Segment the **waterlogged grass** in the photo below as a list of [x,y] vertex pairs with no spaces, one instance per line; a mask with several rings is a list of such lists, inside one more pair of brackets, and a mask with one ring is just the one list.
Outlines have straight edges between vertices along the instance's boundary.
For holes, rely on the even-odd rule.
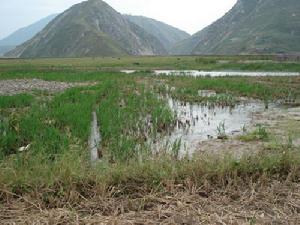
[[44,71],[46,72],[53,71],[117,71],[123,69],[133,69],[145,71],[149,70],[162,69],[195,70],[205,70],[209,71],[214,70],[223,70],[266,71],[281,71],[300,72],[300,65],[299,61],[290,61],[282,62],[277,56],[162,56],[150,57],[146,56],[144,57],[119,57],[82,58],[32,59],[4,59],[0,60],[0,71]]
[[[163,94],[168,94],[175,98],[183,101],[196,102],[215,102],[216,104],[227,105],[231,105],[236,102],[236,98],[241,96],[251,98],[260,99],[266,102],[270,102],[284,99],[292,95],[296,98],[300,98],[300,81],[298,77],[290,77],[286,78],[280,77],[272,77],[268,78],[258,77],[254,78],[246,77],[221,77],[217,78],[207,77],[199,77],[195,78],[185,77],[162,77],[158,78],[161,80],[161,85],[157,87],[157,91]],[[200,90],[215,90],[218,96],[208,97],[204,97],[199,95]]]
[[52,124],[71,137],[75,137],[83,141],[87,140],[90,133],[91,114],[94,106],[96,102],[99,97],[101,90],[99,90],[99,86],[88,88],[74,88],[67,91],[62,94],[57,95],[48,105],[49,115],[47,119],[49,121],[48,123]]
[[8,96],[0,96],[0,109],[15,108],[25,107],[30,106],[33,101],[34,101],[34,97],[32,95],[28,94],[18,94],[20,95]]
[[[11,70],[13,71],[4,72],[0,72],[0,80],[11,79],[33,79],[35,78],[44,80],[49,81],[75,82],[96,81],[100,81],[105,80],[109,78],[113,79],[119,77],[123,73],[109,72],[96,72],[64,71],[58,71],[50,72],[52,71],[47,72],[35,71],[34,72],[30,71],[17,71]],[[124,79],[125,78],[129,76],[124,75]]]
[[[264,176],[277,176],[297,180],[299,176],[300,150],[291,146],[277,146],[260,151],[258,155],[244,156],[237,161],[234,157],[206,156],[197,157],[190,159],[176,160],[178,153],[175,145],[172,156],[165,154],[154,156],[151,152],[148,140],[155,140],[159,135],[169,131],[174,123],[174,116],[164,100],[157,97],[161,94],[168,94],[175,98],[192,102],[199,101],[219,102],[221,104],[234,104],[236,97],[242,96],[270,100],[283,98],[288,94],[299,95],[299,78],[248,78],[234,77],[212,78],[159,77],[113,73],[83,72],[15,72],[0,73],[0,79],[25,78],[38,78],[46,80],[71,81],[96,81],[94,86],[73,88],[61,93],[57,93],[46,99],[18,95],[1,102],[0,131],[0,200],[3,189],[16,194],[33,193],[35,189],[42,192],[41,201],[47,205],[62,199],[75,204],[81,196],[89,198],[91,193],[103,194],[108,192],[112,186],[122,187],[123,192],[118,194],[125,194],[143,186],[147,189],[160,189],[167,188],[169,184],[186,184],[189,180],[200,188],[208,182],[221,186],[230,181],[254,180]],[[91,117],[93,110],[97,113],[102,137],[101,148],[103,155],[102,161],[92,168],[89,160],[88,140],[90,133]],[[213,97],[200,99],[199,90],[215,90],[218,95]],[[26,110],[10,113],[6,108],[26,106]],[[266,136],[261,128],[256,135],[261,140]],[[30,145],[27,151],[20,152],[18,148]],[[80,193],[72,196],[71,193]],[[212,62],[201,62],[207,64]]]
[[250,133],[246,134],[243,135],[239,137],[240,140],[245,142],[260,141],[268,141],[270,137],[269,137],[270,135],[264,126],[258,124],[256,130]]
[[[126,83],[122,82],[119,86],[113,82],[109,82],[102,93],[102,95],[98,105],[98,114],[100,119],[101,129],[101,133],[103,137],[103,145],[105,149],[104,151],[111,151],[110,160],[124,160],[132,158],[136,158],[140,155],[145,154],[149,155],[151,150],[145,141],[157,138],[156,137],[157,133],[162,133],[172,124],[174,119],[170,109],[166,107],[166,102],[158,99],[157,96],[142,86],[138,87],[135,83],[131,82]],[[116,89],[115,87],[117,86],[126,88]]]
[[[13,154],[18,154],[18,148],[30,145],[30,152],[34,158],[36,155],[43,156],[45,160],[56,160],[54,159],[69,149],[69,144],[75,141],[74,139],[79,137],[83,140],[86,140],[89,134],[90,115],[95,98],[96,97],[81,93],[82,88],[75,88],[53,97],[53,100],[45,101],[44,100],[33,103],[30,109],[23,112],[11,114],[3,114],[1,130],[2,136],[0,144],[0,159]],[[16,95],[15,98],[19,99],[21,97]]]
[[57,155],[62,153],[67,150],[68,139],[65,133],[63,133],[56,127],[52,125],[48,124],[46,119],[48,114],[48,110],[46,108],[42,108],[35,104],[30,111],[25,114],[20,115],[16,115],[8,117],[2,119],[1,133],[2,135],[0,145],[0,160],[13,154],[18,154],[19,148],[29,145],[31,145],[30,150],[33,155],[39,154],[43,154],[45,159],[54,159]]
[[[33,104],[30,110],[25,113],[4,116],[1,128],[2,138],[0,144],[1,159],[13,154],[18,154],[18,148],[30,145],[30,154],[44,156],[45,160],[52,161],[59,157],[69,150],[71,146],[77,145],[86,150],[90,133],[91,117],[93,111],[97,112],[101,126],[101,132],[103,140],[103,146],[105,157],[111,161],[125,160],[135,158],[142,154],[150,152],[150,148],[146,143],[147,139],[155,138],[158,133],[162,133],[172,124],[174,119],[170,109],[166,107],[166,102],[157,98],[157,96],[148,89],[142,86],[138,86],[133,78],[106,76],[105,80],[101,75],[97,77],[99,84],[89,87],[85,87],[73,88],[62,93],[56,94],[50,101],[37,102]],[[16,99],[22,99],[22,96],[15,96]],[[72,78],[76,79],[81,79],[81,76]],[[89,154],[87,149],[85,155]]]

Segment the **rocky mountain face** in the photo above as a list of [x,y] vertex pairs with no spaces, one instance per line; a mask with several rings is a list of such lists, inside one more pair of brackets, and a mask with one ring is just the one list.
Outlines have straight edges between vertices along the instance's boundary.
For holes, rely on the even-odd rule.
[[290,53],[300,53],[300,0],[238,0],[236,4],[228,13],[208,27],[195,34],[190,38],[178,43],[172,50],[172,54],[257,54]]
[[139,26],[131,22],[107,4],[101,0],[89,0],[73,6],[58,16],[53,20],[40,32],[30,40],[19,46],[5,55],[9,57],[78,57],[94,56],[110,56],[133,55],[154,55],[167,54],[166,50],[159,40],[153,35],[149,33]]
[[165,49],[169,50],[177,43],[190,37],[192,35],[190,35],[186,32],[174,27],[162,22],[149,18],[142,16],[141,16],[124,15],[126,19],[127,19],[132,22],[141,27],[149,33],[153,35],[164,45]]

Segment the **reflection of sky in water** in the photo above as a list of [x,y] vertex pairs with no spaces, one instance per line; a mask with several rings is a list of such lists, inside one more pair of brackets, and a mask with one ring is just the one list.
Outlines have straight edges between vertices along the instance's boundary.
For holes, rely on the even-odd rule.
[[300,76],[300,73],[294,72],[247,72],[227,71],[207,71],[187,70],[183,71],[177,70],[157,70],[153,72],[157,75],[161,75],[166,74],[164,75],[184,76],[195,76],[193,77],[202,76],[222,77],[225,76]]
[[165,147],[167,142],[170,148],[175,141],[181,140],[181,154],[192,154],[196,149],[200,142],[210,139],[218,137],[218,128],[223,122],[225,125],[225,132],[227,135],[242,134],[244,126],[247,126],[251,123],[254,113],[260,112],[265,110],[265,105],[262,103],[251,103],[237,105],[233,108],[227,107],[211,107],[192,104],[184,104],[175,100],[169,99],[169,105],[178,117],[178,121],[176,127],[170,136],[165,137],[163,141],[154,146],[155,150],[159,152],[159,148]]
[[[185,76],[195,76],[193,77],[202,76],[222,77],[225,76],[300,76],[300,72],[247,72],[227,71],[207,71],[187,70],[155,70],[154,73],[156,75],[164,75]],[[121,72],[129,74],[137,72],[139,72],[135,70],[122,70]]]

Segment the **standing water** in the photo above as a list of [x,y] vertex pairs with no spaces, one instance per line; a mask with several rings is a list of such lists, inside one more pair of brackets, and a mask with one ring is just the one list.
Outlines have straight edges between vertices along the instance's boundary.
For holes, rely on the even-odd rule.
[[97,120],[97,116],[96,112],[93,112],[92,115],[91,132],[89,143],[90,150],[91,160],[92,163],[98,161],[100,158],[100,144],[101,140],[100,131]]
[[[252,77],[263,76],[300,76],[300,72],[267,72],[259,71],[255,72],[243,71],[209,71],[189,70],[154,70],[153,73],[155,75],[179,76],[185,76],[202,77],[209,76],[214,77],[235,76],[248,76]],[[135,70],[122,70],[120,71],[124,73],[131,74],[137,72],[139,72]]]
[[156,75],[160,75],[187,76],[200,77],[209,76],[214,77],[235,76],[248,76],[252,77],[265,76],[300,76],[300,72],[258,72],[238,71],[208,71],[188,70],[157,70],[153,72]]
[[169,105],[175,114],[177,118],[175,129],[168,136],[164,137],[162,141],[154,145],[154,151],[161,151],[161,148],[165,148],[169,149],[178,148],[179,156],[190,155],[194,153],[201,144],[202,141],[226,137],[231,135],[242,134],[246,127],[252,123],[254,114],[265,110],[265,104],[261,102],[249,102],[237,105],[234,107],[225,107],[201,105],[186,103],[169,98]]

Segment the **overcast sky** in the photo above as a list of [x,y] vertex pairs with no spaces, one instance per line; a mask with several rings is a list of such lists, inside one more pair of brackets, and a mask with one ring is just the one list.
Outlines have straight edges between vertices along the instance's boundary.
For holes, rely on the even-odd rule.
[[[214,21],[223,15],[235,4],[237,0],[104,0],[118,11],[122,13],[151,17],[182,29],[192,34],[200,30]],[[8,35],[17,29],[28,25],[42,18],[54,13],[62,12],[74,4],[84,1],[82,0],[0,0],[0,39]]]

